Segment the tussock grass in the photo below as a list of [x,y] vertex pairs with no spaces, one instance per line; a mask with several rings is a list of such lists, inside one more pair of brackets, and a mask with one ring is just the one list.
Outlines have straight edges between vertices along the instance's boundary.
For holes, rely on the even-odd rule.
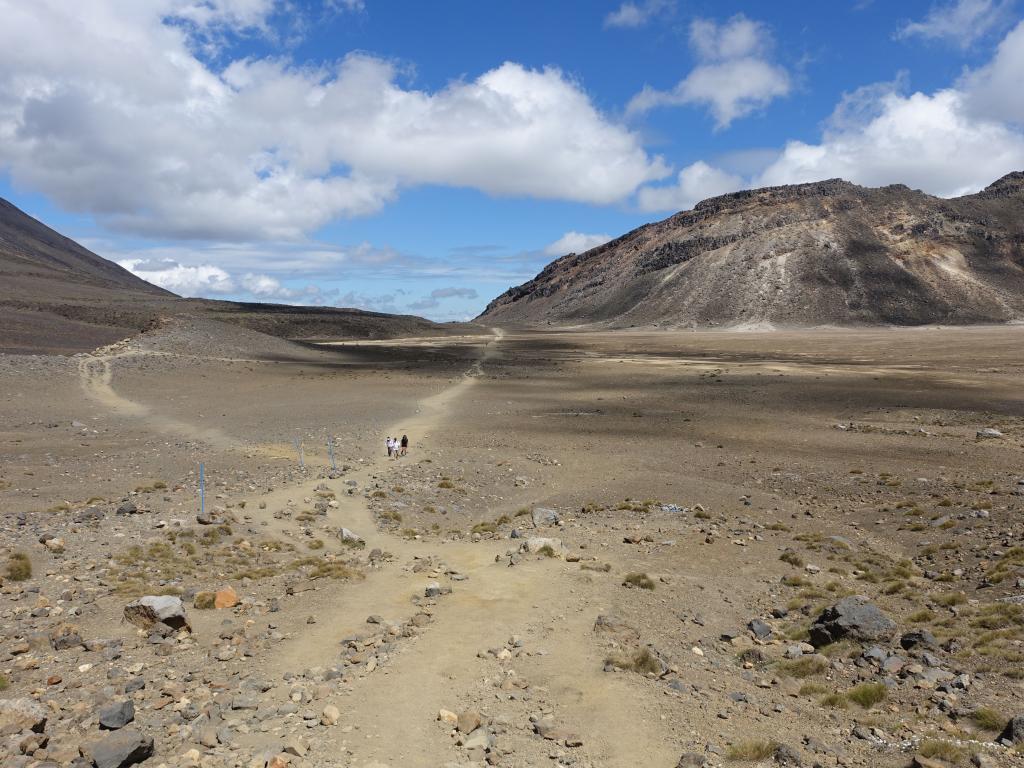
[[937,759],[956,764],[961,764],[965,762],[967,758],[967,753],[961,748],[951,742],[939,739],[925,739],[920,742],[917,752],[920,756],[931,759]]
[[761,761],[771,758],[775,753],[779,746],[775,741],[759,739],[747,739],[730,746],[726,752],[726,759],[741,762],[752,762]]
[[623,585],[653,591],[655,588],[655,582],[645,573],[629,573],[624,577]]
[[824,659],[813,655],[807,655],[795,659],[785,660],[781,661],[778,666],[780,672],[790,677],[797,678],[804,678],[816,675],[822,674],[828,670],[829,666],[828,662]]
[[31,562],[27,554],[23,552],[17,551],[10,554],[5,571],[6,577],[12,581],[20,582],[31,578],[32,574],[32,569]]
[[862,683],[849,690],[846,694],[846,698],[864,709],[869,709],[885,700],[888,694],[888,689],[883,683]]
[[970,720],[981,730],[989,732],[997,732],[1002,731],[1009,719],[1006,715],[992,708],[986,707],[981,707],[971,712],[969,716]]
[[657,658],[648,648],[644,647],[629,655],[622,654],[609,657],[605,662],[619,669],[631,671],[641,674],[660,674],[662,670],[661,663]]

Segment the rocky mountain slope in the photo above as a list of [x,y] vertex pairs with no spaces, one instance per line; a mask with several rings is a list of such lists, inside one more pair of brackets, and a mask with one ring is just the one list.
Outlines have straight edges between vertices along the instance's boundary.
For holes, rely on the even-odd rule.
[[300,340],[389,337],[446,334],[451,328],[414,316],[401,316],[350,309],[185,299],[147,282],[62,235],[0,198],[0,352],[65,354],[92,350],[151,328],[168,318],[181,316],[219,320],[278,337]]
[[838,179],[806,184],[750,190],[706,200],[663,221],[646,225],[591,251],[560,257],[529,282],[511,289],[491,302],[480,318],[490,323],[669,327],[734,326],[893,325],[997,323],[1024,319],[1024,173],[1015,171],[976,194],[945,200],[899,185],[869,189]]

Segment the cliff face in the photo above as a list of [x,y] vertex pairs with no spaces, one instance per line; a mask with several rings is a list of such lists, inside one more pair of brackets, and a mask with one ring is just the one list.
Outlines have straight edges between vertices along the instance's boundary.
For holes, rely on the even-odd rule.
[[479,318],[493,323],[673,327],[769,325],[894,325],[988,323],[1024,319],[1024,173],[1015,172],[977,194],[946,200],[898,185],[871,190],[840,180],[745,191],[706,200],[661,222],[647,225],[583,254],[570,254],[550,263],[536,278],[497,297]]

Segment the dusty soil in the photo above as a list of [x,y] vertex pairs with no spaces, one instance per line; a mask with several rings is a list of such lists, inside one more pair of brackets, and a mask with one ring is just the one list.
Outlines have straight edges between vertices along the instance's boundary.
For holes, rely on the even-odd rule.
[[[146,765],[440,766],[449,764],[639,766],[776,764],[833,766],[1024,765],[1012,748],[996,743],[1011,716],[1019,715],[1024,644],[1024,484],[1024,327],[767,333],[502,333],[303,347],[243,330],[193,322],[163,328],[85,356],[0,356],[0,510],[3,514],[3,567],[20,551],[31,561],[32,577],[5,572],[0,598],[0,670],[8,687],[0,697],[36,699],[48,707],[47,743],[4,736],[5,765],[69,764],[103,735],[98,712],[111,702],[134,701],[134,729],[156,741]],[[896,625],[886,636],[810,648],[808,629],[824,608],[855,593],[870,598]],[[182,594],[192,631],[144,631],[121,620],[125,603],[142,594]],[[239,604],[203,611],[195,594],[231,586]],[[408,456],[385,457],[385,436],[410,436]],[[199,522],[198,463],[205,465],[207,519]],[[518,551],[532,537],[558,539],[537,554]],[[908,649],[900,641],[917,629],[931,638]],[[342,527],[364,540],[343,542]]]

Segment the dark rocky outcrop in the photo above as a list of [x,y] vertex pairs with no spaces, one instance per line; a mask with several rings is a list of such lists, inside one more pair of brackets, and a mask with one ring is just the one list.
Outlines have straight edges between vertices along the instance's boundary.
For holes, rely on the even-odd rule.
[[743,191],[706,200],[663,221],[650,224],[582,254],[569,254],[549,264],[532,280],[494,299],[481,316],[482,321],[506,324],[615,327],[654,326],[674,328],[718,326],[904,325],[998,323],[1024,319],[1024,173],[1011,173],[977,194],[946,200],[898,185],[872,189],[837,180]]

